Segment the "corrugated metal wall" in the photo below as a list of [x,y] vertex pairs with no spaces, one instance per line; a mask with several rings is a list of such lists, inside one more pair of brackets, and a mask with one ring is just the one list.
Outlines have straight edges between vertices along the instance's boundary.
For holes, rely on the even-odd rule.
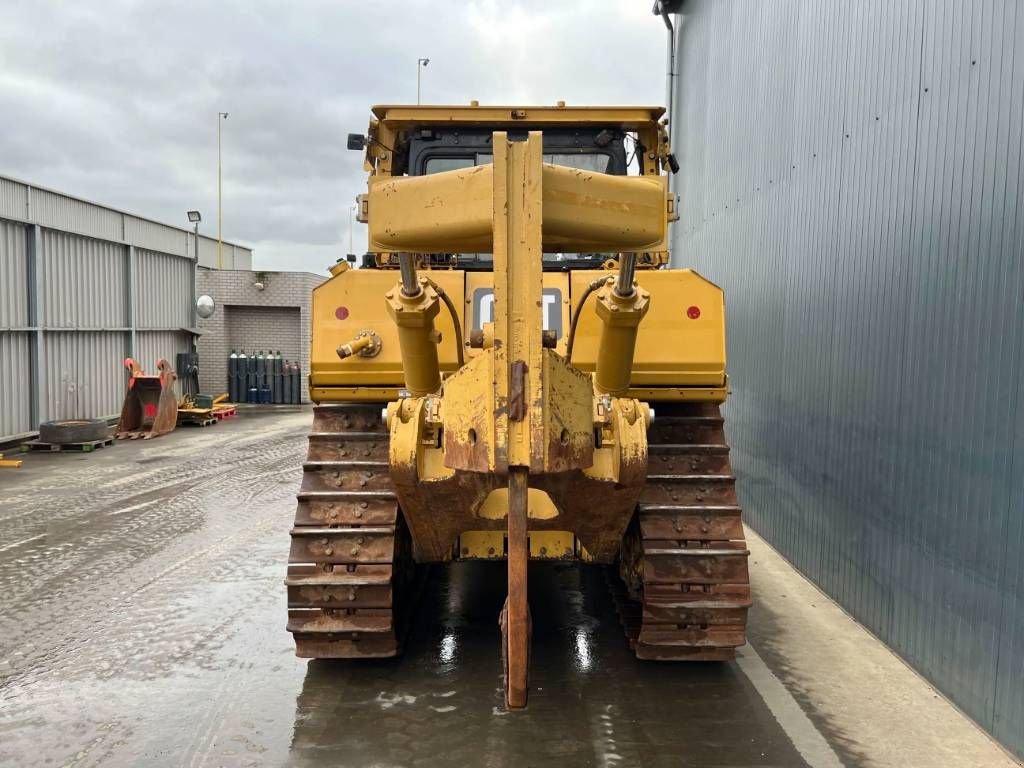
[[[30,383],[29,334],[26,330],[29,324],[28,291],[28,273],[26,229],[24,225],[0,219],[0,314],[0,435],[18,434],[30,430]],[[12,197],[10,188],[0,184],[0,206],[10,203]]]
[[42,374],[44,378],[45,411],[47,419],[98,418],[120,413],[126,381],[126,373],[122,364],[125,354],[124,335],[119,333],[90,332],[49,332],[44,334]]
[[200,237],[199,260],[200,266],[215,269],[252,270],[252,253],[250,249],[224,242],[218,260],[218,243],[216,238]]
[[[113,416],[119,412],[126,379],[122,361],[128,355],[136,357],[147,371],[153,371],[158,357],[174,361],[175,354],[190,349],[193,304],[194,242],[193,233],[0,176],[0,441],[36,430],[40,421],[60,418]],[[233,263],[251,264],[251,250],[225,242],[225,253]],[[209,254],[210,238],[201,238],[202,249]]]
[[156,371],[155,361],[162,357],[168,360],[173,367],[175,363],[175,355],[180,352],[186,352],[190,350],[190,343],[187,337],[179,333],[171,331],[144,331],[138,333],[136,343],[138,356],[147,369],[147,372]]
[[[42,253],[38,261],[41,274],[42,297],[40,315],[44,326],[51,328],[121,329],[127,326],[125,315],[125,278],[127,263],[124,245],[47,229],[41,229]],[[182,301],[180,295],[172,297],[177,301]]]
[[679,70],[673,143],[683,169],[676,179],[682,218],[673,228],[674,264],[694,266],[726,289],[732,395],[726,410],[741,494],[750,523],[787,557],[1010,748],[1024,754],[1024,405],[1024,204],[1021,167],[1024,114],[1024,6],[1010,0],[886,2],[704,0],[686,3],[677,43]]
[[136,321],[138,327],[144,329],[164,329],[190,327],[191,305],[187,303],[180,303],[170,306],[163,298],[168,295],[188,295],[192,292],[193,262],[179,258],[172,259],[161,253],[136,249],[135,294],[137,302]]
[[29,338],[29,334],[24,332],[0,332],[0,435],[8,435],[24,433],[31,429],[30,416]]
[[0,330],[16,327],[24,327],[28,325],[26,238],[24,225],[0,219],[0,250],[6,255],[0,261]]

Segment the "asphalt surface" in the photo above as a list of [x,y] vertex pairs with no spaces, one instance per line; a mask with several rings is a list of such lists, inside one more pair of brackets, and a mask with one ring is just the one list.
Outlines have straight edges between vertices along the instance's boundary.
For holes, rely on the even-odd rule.
[[28,455],[21,470],[0,470],[0,765],[142,766],[805,766],[809,728],[830,756],[817,764],[859,763],[840,739],[829,745],[794,703],[792,719],[764,691],[756,668],[736,663],[679,665],[636,661],[627,647],[600,569],[559,564],[530,566],[530,599],[534,625],[530,705],[525,712],[507,713],[502,705],[497,617],[506,591],[503,564],[459,564],[426,569],[413,632],[402,659],[337,663],[296,659],[285,623],[284,577],[288,538],[310,416],[308,412],[249,413],[206,429],[185,430],[145,443],[122,443],[92,454]]

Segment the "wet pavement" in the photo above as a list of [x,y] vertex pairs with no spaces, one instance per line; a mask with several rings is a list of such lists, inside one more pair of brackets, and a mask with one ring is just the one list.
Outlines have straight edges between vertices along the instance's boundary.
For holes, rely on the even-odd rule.
[[[807,751],[794,747],[795,729],[754,683],[749,664],[673,664],[636,661],[626,645],[601,569],[560,564],[530,565],[530,601],[534,624],[530,705],[525,712],[507,713],[502,705],[497,619],[505,591],[504,565],[480,563],[430,567],[424,575],[413,634],[401,659],[353,662],[296,660],[285,624],[284,574],[289,532],[309,421],[309,411],[268,415],[251,413],[208,429],[180,431],[152,442],[123,444],[89,455],[29,455],[21,471],[0,475],[0,765],[108,766],[805,766]],[[833,762],[861,763],[835,739]]]
[[475,563],[433,568],[420,609],[419,628],[402,660],[368,665],[310,663],[297,702],[291,756],[299,765],[465,765],[800,766],[805,764],[748,681],[734,665],[696,665],[647,664],[637,661],[628,649],[600,569],[548,564],[530,568],[530,603],[534,623],[530,703],[525,713],[504,711],[496,618],[504,600],[505,576],[502,564]]

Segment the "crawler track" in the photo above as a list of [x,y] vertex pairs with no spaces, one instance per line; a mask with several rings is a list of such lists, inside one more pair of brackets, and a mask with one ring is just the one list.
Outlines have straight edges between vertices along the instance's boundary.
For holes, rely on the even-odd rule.
[[311,658],[391,657],[400,653],[415,572],[408,531],[403,522],[391,483],[388,466],[388,436],[381,422],[381,404],[316,406],[291,539],[287,579],[288,603],[288,630],[294,634],[297,656]]
[[673,660],[727,660],[735,657],[735,648],[744,644],[747,612],[751,602],[747,561],[748,557],[720,409],[716,404],[693,404],[658,405],[657,416],[648,434],[648,477],[635,517],[625,537],[619,565],[619,579],[612,579],[612,588],[627,635],[638,658]]

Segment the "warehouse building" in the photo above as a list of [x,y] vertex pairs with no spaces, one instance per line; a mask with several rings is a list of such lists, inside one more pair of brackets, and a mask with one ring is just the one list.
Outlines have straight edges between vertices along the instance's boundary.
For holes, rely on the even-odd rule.
[[[119,413],[125,387],[124,357],[134,357],[150,372],[159,357],[174,362],[176,353],[190,351],[195,336],[194,291],[196,244],[193,232],[0,175],[0,442],[33,433],[41,422],[54,419],[111,417]],[[223,243],[222,265],[233,270],[251,270],[253,252],[242,245]],[[213,268],[218,262],[216,239],[199,236],[198,265]]]
[[1015,57],[1023,52],[1024,12],[1007,0],[974,4],[806,2],[749,3],[744,0],[663,2],[674,37],[668,61],[674,70],[672,144],[683,170],[674,180],[681,206],[672,241],[677,266],[693,266],[726,289],[731,397],[724,412],[747,520],[786,557],[1010,749],[1024,756],[1024,414],[1019,391],[1024,374],[1024,141],[1024,69]]

